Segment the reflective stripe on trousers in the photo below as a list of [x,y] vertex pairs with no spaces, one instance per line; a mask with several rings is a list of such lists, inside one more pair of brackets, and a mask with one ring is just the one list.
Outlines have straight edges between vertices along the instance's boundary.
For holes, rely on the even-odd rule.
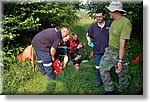
[[48,64],[43,64],[44,67],[48,67],[52,66],[52,62]]

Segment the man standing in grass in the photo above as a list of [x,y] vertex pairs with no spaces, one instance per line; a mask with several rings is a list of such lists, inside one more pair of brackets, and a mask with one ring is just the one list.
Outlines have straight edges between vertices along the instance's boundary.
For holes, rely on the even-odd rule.
[[[101,58],[103,55],[105,51],[105,48],[108,47],[109,32],[109,28],[111,24],[111,22],[107,21],[104,19],[106,17],[104,16],[105,14],[103,10],[97,10],[96,13],[96,20],[98,21],[92,24],[91,25],[86,35],[86,36],[88,43],[89,47],[92,43],[93,45],[93,50],[94,56],[93,56],[95,64],[96,72],[96,76],[97,80],[96,83],[96,87],[99,87],[102,83],[102,82],[99,69],[99,65]],[[90,41],[93,40],[93,42]]]
[[114,66],[116,66],[116,73],[117,73],[119,78],[119,82],[122,88],[125,89],[127,88],[129,83],[128,82],[128,63],[126,47],[127,49],[127,43],[130,38],[131,33],[132,29],[132,26],[129,20],[124,16],[122,15],[126,13],[125,9],[124,11],[123,9],[123,5],[119,2],[113,2],[106,8],[109,10],[109,14],[114,20],[111,25],[110,29],[109,30],[109,47],[105,49],[105,52],[101,60],[100,65],[100,71],[103,82],[105,88],[105,92],[103,94],[109,95],[112,94],[118,94],[117,91],[114,90],[114,87],[113,82],[110,76],[110,69]]

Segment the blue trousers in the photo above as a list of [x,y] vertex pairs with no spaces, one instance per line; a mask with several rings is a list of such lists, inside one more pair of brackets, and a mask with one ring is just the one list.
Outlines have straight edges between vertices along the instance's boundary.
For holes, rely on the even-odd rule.
[[93,56],[95,64],[96,74],[97,81],[101,81],[100,82],[102,81],[99,68],[101,68],[99,66],[101,58],[102,58],[103,54],[94,53],[94,56]]
[[46,52],[36,48],[34,48],[36,53],[37,61],[40,68],[40,72],[43,74],[41,75],[45,75],[46,74],[49,78],[50,79],[54,80],[55,78],[54,70],[52,64],[52,58],[50,54],[51,53]]

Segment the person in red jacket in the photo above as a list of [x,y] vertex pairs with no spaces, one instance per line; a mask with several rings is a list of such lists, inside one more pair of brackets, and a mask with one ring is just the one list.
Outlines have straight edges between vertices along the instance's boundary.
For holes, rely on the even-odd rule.
[[70,44],[69,51],[70,52],[74,51],[77,47],[79,44],[79,35],[77,34],[72,34],[74,35],[70,36],[69,40],[68,40]]

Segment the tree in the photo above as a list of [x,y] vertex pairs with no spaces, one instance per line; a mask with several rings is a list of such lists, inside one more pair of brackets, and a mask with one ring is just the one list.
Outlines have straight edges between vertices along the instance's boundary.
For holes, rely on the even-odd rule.
[[10,47],[10,45],[15,45],[17,48],[17,46],[30,44],[31,41],[34,35],[41,30],[51,27],[57,27],[59,28],[61,26],[68,26],[74,22],[78,19],[78,16],[76,14],[76,10],[80,8],[79,4],[81,3],[77,2],[75,3],[69,2],[71,3],[55,2],[43,2],[39,3],[31,2],[2,2],[3,6],[3,14],[4,12],[2,24],[3,26],[3,40],[4,46],[6,46]]

